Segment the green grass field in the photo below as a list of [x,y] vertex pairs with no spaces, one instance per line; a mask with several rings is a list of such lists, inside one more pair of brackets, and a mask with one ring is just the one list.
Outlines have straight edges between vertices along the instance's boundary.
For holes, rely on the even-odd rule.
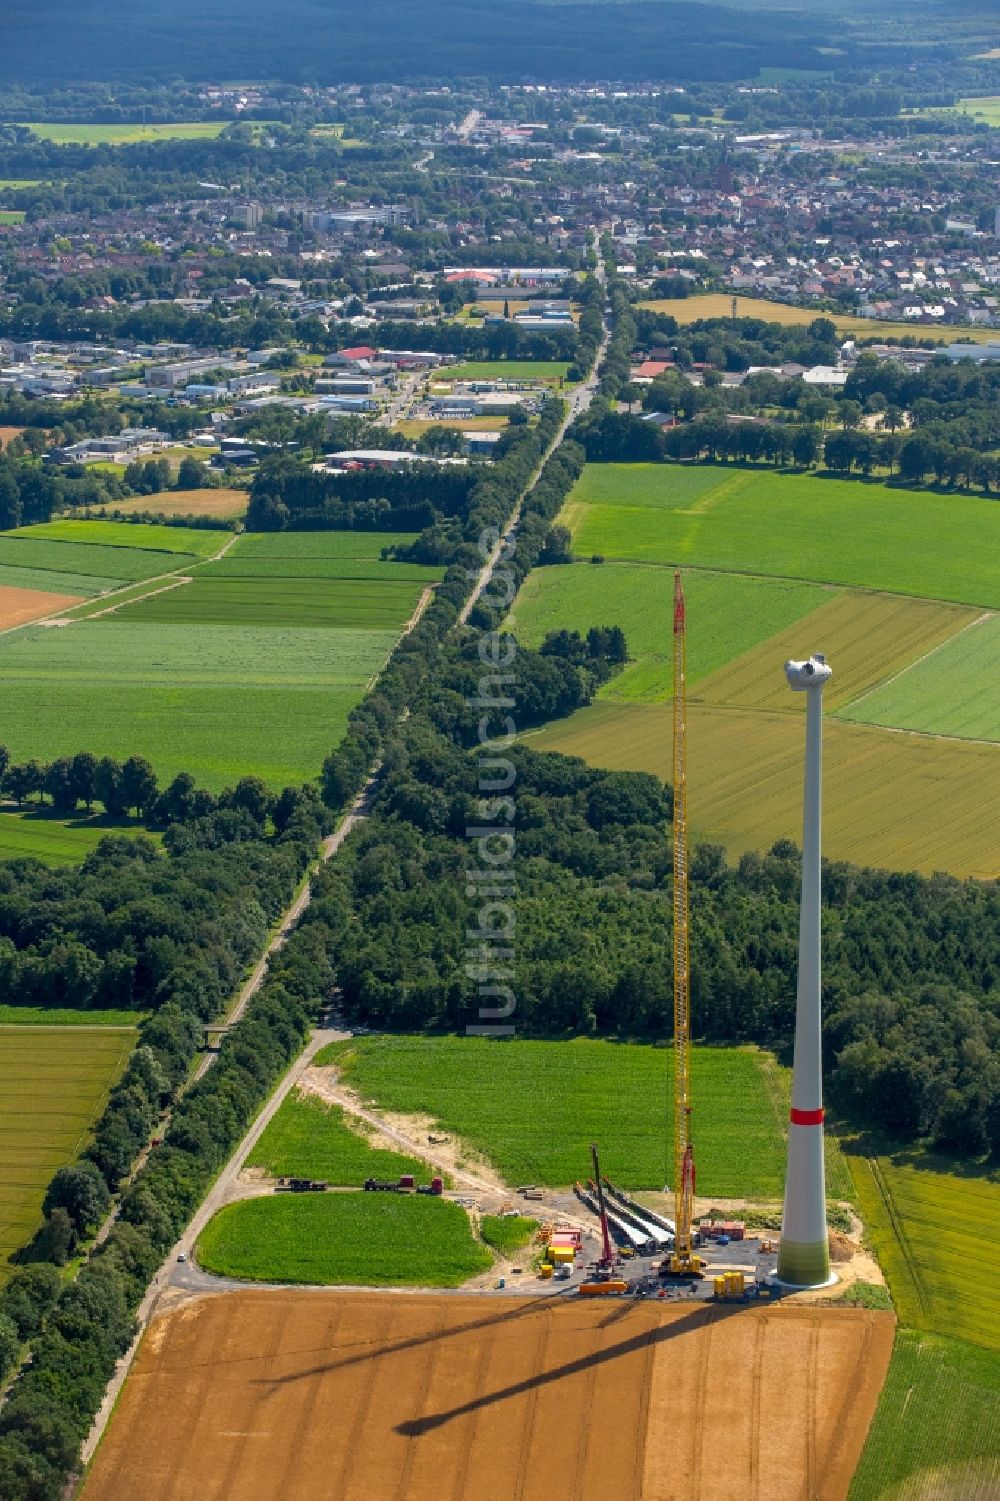
[[40,186],[44,180],[40,179],[8,178],[0,178],[0,191],[5,189],[16,190]]
[[[276,580],[321,579],[363,579],[397,583],[408,582],[430,584],[443,577],[443,570],[425,565],[384,561],[380,557],[383,548],[413,542],[415,533],[350,532],[242,534],[222,559],[211,564],[206,574],[213,579]],[[296,584],[293,592],[298,595],[300,586]]]
[[[147,577],[151,579],[73,608],[67,629],[27,627],[5,637],[0,648],[0,678],[8,711],[4,734],[14,759],[47,759],[87,748],[99,755],[145,755],[164,780],[185,769],[213,791],[247,774],[258,774],[274,787],[313,778],[344,733],[348,714],[381,669],[422,594],[442,570],[380,562],[381,548],[410,535],[373,533],[259,534],[232,539],[218,531],[99,521],[62,523],[0,537],[0,582],[11,557],[36,567],[7,567],[12,582],[92,594]],[[198,546],[202,556],[117,545],[121,538],[137,537],[170,547]],[[82,570],[102,568],[85,588],[72,587],[81,575],[57,572],[67,558]],[[231,540],[233,544],[219,562],[213,556]],[[175,573],[193,579],[187,584],[163,576]],[[95,541],[61,540],[83,534]]]
[[199,784],[217,790],[241,776],[255,773],[277,787],[316,776],[323,760],[344,734],[347,715],[394,646],[396,631],[159,624],[136,621],[125,626],[126,615],[116,615],[55,630],[32,626],[4,638],[0,658],[0,688],[5,704],[4,736],[14,760],[47,759],[85,749],[100,755],[148,757],[163,781],[183,770],[192,772]]
[[991,1501],[1000,1491],[1000,1293],[992,1252],[1000,1229],[1000,1183],[961,1169],[954,1173],[945,1159],[914,1157],[907,1161],[851,1155],[847,1158],[869,1240],[884,1271],[900,1323],[887,1380],[850,1493],[850,1501]]
[[107,1028],[135,1027],[147,1014],[140,1011],[117,1009],[85,1010],[70,1008],[48,1008],[40,1006],[21,1006],[10,1004],[0,1004],[0,1026],[25,1026]]
[[170,140],[212,139],[218,136],[231,122],[227,120],[204,122],[100,124],[96,123],[81,124],[57,122],[31,122],[27,127],[34,135],[58,145],[76,144],[91,145],[123,145]]
[[188,586],[180,581],[191,576],[183,573],[179,578],[169,577],[142,581],[133,585],[122,585],[120,581],[112,581],[111,591],[73,606],[64,612],[67,619],[74,620],[86,619],[115,610],[132,601],[148,596],[155,591]]
[[557,385],[565,381],[570,363],[559,361],[531,361],[502,360],[498,361],[470,361],[434,372],[434,380],[463,381],[507,381],[541,383]]
[[16,225],[22,223],[25,218],[25,212],[21,210],[12,210],[0,209],[0,225]]
[[959,100],[957,112],[969,114],[979,123],[985,123],[994,128],[1000,128],[1000,96],[965,97]]
[[[152,577],[193,564],[197,559],[189,553],[150,550],[137,546],[110,545],[60,540],[47,540],[25,533],[0,533],[0,567],[11,572],[23,569],[66,578],[92,577],[101,581],[101,587],[108,587],[108,581],[126,582]],[[23,587],[42,587],[36,583],[25,583]],[[67,584],[62,592],[76,592]],[[38,528],[31,528],[30,533],[38,532]],[[211,533],[198,534],[211,537]]]
[[991,499],[912,491],[850,481],[713,466],[697,466],[694,480],[680,477],[691,472],[679,465],[588,465],[569,497],[560,517],[572,530],[574,551],[584,558],[596,553],[618,559],[686,564],[696,567],[845,584],[991,607],[1000,605],[1000,575],[993,561],[1000,551],[1000,510]]
[[[339,1063],[346,1082],[383,1109],[429,1115],[491,1160],[512,1186],[529,1181],[560,1187],[588,1176],[590,1142],[600,1143],[603,1167],[612,1179],[630,1187],[661,1189],[667,1177],[671,1135],[672,1063],[670,1049],[579,1039],[571,1042],[495,1041],[474,1038],[380,1036],[333,1044],[316,1057],[318,1063]],[[789,1079],[769,1055],[747,1048],[695,1048],[693,1063],[699,1193],[769,1199],[781,1196],[784,1170]],[[838,1151],[830,1152],[829,1189],[832,1198],[853,1198],[853,1188]],[[652,1102],[648,1109],[622,1110],[624,1100]]]
[[0,561],[0,585],[67,595],[92,596],[121,586],[121,579],[97,574],[76,573],[37,568],[10,566]]
[[422,594],[422,583],[396,579],[323,579],[309,576],[291,582],[283,577],[237,578],[202,571],[189,584],[152,595],[126,607],[115,618],[126,623],[137,621],[182,625],[197,624],[327,628],[385,631],[397,629],[411,616]]
[[991,1249],[1000,1233],[1000,1184],[985,1177],[963,1176],[923,1166],[895,1165],[890,1159],[851,1157],[849,1161],[865,1222],[886,1275],[901,1322],[908,1326],[963,1339],[1000,1352],[1000,1284],[995,1274]]
[[529,1245],[538,1227],[538,1221],[528,1217],[483,1215],[480,1221],[479,1229],[482,1240],[502,1257],[509,1259],[518,1251]]
[[842,718],[880,725],[964,738],[1000,741],[1000,698],[992,687],[1000,652],[1000,616],[991,616],[952,638],[915,665],[841,710]]
[[0,1188],[0,1283],[10,1274],[9,1257],[29,1240],[41,1221],[41,1203],[50,1179],[59,1167],[70,1163],[79,1155],[112,1087],[120,1075],[136,1039],[135,1030],[93,1026],[74,1031],[64,1026],[36,1027],[0,1026]]
[[[582,564],[536,568],[525,580],[506,623],[525,645],[538,647],[548,631],[562,627],[585,633],[593,625],[619,625],[625,632],[632,661],[598,692],[601,699],[651,702],[668,698],[673,692],[672,643],[673,575],[667,567],[628,563],[596,565]],[[687,665],[688,684],[693,685],[830,599],[830,591],[812,584],[756,579],[745,576],[691,572],[685,579],[685,590],[691,629]]]
[[958,1341],[909,1330],[898,1330],[887,1379],[849,1495],[849,1501],[994,1501],[1000,1493],[1000,1365],[993,1354]]
[[246,1166],[261,1168],[272,1176],[300,1176],[325,1181],[337,1186],[361,1186],[366,1178],[394,1179],[405,1173],[414,1174],[419,1181],[428,1181],[432,1175],[426,1163],[399,1153],[370,1145],[367,1138],[347,1124],[342,1109],[313,1095],[295,1091],[285,1099],[246,1161]]
[[133,832],[146,833],[141,824],[131,819],[117,819],[98,816],[91,818],[66,818],[54,815],[49,809],[34,811],[30,809],[18,812],[5,810],[0,813],[0,861],[29,857],[51,866],[75,864],[83,860],[107,835]]
[[[221,550],[230,537],[224,532],[198,528],[174,527],[152,523],[105,520],[59,520],[20,528],[0,534],[5,537],[54,542],[134,549],[203,558],[210,558]],[[164,567],[173,566],[170,557],[163,559]]]
[[334,1285],[455,1287],[490,1268],[491,1254],[473,1238],[467,1214],[457,1205],[427,1196],[355,1193],[277,1195],[245,1200],[222,1209],[203,1231],[196,1248],[197,1261],[209,1272],[257,1281]]

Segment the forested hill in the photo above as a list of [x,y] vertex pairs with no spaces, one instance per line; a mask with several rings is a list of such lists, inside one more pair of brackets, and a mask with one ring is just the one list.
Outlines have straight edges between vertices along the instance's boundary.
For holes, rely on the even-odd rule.
[[110,78],[279,78],[287,82],[404,81],[443,76],[552,81],[602,78],[722,81],[755,77],[760,67],[828,69],[824,46],[838,45],[845,67],[908,62],[896,38],[891,52],[868,46],[863,31],[847,38],[836,22],[790,10],[751,9],[663,0],[617,4],[534,4],[513,0],[500,12],[483,0],[419,0],[402,7],[393,0],[371,0],[362,7],[344,0],[245,0],[146,0],[137,6],[129,0],[9,0],[4,7],[3,46],[0,50],[0,80],[47,83]]

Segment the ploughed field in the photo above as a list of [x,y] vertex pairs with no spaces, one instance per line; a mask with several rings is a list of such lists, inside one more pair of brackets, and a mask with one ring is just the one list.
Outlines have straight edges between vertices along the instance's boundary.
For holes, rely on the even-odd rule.
[[54,523],[0,536],[0,582],[13,573],[90,580],[78,594],[99,595],[58,628],[31,625],[0,640],[0,688],[6,707],[4,737],[14,760],[49,759],[83,750],[124,759],[135,753],[150,760],[162,783],[183,769],[213,791],[246,775],[259,775],[274,788],[312,778],[344,733],[348,715],[378,673],[439,570],[381,561],[382,548],[407,538],[379,533],[229,535],[225,532],[107,521]]
[[755,1493],[775,1501],[797,1501],[805,1494],[835,1501],[845,1497],[889,1358],[893,1317],[861,1310],[761,1309],[739,1311],[638,1301],[615,1305],[575,1298],[499,1299],[365,1293],[248,1292],[205,1297],[157,1317],[149,1330],[82,1492],[85,1501],[140,1495],[153,1501],[196,1494],[201,1500],[294,1501],[440,1501],[552,1501],[717,1501],[720,1496]]
[[787,690],[782,667],[785,659],[824,651],[835,671],[826,695],[825,853],[857,863],[994,878],[1000,871],[1000,717],[987,683],[996,652],[1000,513],[992,501],[712,465],[588,465],[561,512],[580,562],[533,571],[514,603],[507,625],[532,646],[552,630],[621,625],[629,644],[630,662],[599,691],[597,703],[530,734],[533,747],[584,756],[591,764],[671,775],[672,570],[681,566],[688,600],[689,798],[695,836],[724,844],[732,856],[787,838],[799,840],[803,697]]
[[0,1214],[0,1283],[10,1274],[9,1257],[28,1242],[42,1222],[41,1204],[50,1180],[59,1167],[72,1163],[80,1154],[112,1088],[122,1072],[137,1036],[132,1027],[0,1026]]

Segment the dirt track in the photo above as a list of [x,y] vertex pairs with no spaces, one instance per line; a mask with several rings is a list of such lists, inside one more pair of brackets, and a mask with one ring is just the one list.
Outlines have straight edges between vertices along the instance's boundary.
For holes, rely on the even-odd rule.
[[859,1310],[743,1309],[571,1298],[493,1301],[452,1296],[291,1291],[230,1293],[189,1301],[153,1321],[84,1489],[84,1501],[190,1501],[363,1501],[683,1501],[716,1501],[731,1496],[757,1501],[843,1501],[892,1351],[893,1318]]

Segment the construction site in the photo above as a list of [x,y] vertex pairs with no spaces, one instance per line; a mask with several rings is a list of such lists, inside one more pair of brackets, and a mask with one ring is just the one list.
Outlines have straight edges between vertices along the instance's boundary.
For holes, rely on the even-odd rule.
[[[845,1501],[893,1352],[894,1315],[816,1301],[832,1281],[826,1224],[819,1044],[819,714],[828,669],[822,657],[785,665],[790,688],[809,693],[798,1002],[783,1233],[760,1231],[736,1214],[696,1212],[696,1101],[692,1096],[685,702],[685,606],[678,574],[674,608],[673,961],[673,1130],[663,1132],[668,1185],[641,1198],[604,1176],[598,1143],[580,1143],[581,1178],[570,1191],[482,1176],[423,1121],[425,1148],[400,1134],[400,1120],[377,1122],[393,1145],[413,1147],[433,1175],[424,1183],[413,1173],[355,1183],[353,1193],[447,1198],[468,1212],[473,1227],[486,1215],[526,1217],[531,1241],[448,1293],[412,1288],[244,1286],[197,1266],[193,1228],[159,1297],[130,1377],[84,1484],[83,1501],[110,1501],[141,1494],[150,1501],[315,1498],[439,1501],[503,1501],[558,1497],[586,1501],[713,1501],[730,1494],[758,1501]],[[326,1181],[289,1177],[233,1185],[233,1195],[333,1193]]]

